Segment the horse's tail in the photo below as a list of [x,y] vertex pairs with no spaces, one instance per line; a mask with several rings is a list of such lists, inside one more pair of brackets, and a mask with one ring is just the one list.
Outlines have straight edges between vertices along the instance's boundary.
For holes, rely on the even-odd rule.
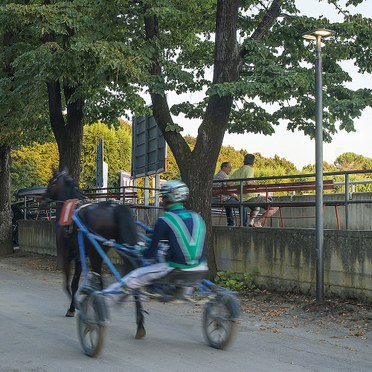
[[59,266],[62,270],[63,278],[63,288],[66,292],[69,297],[73,296],[70,286],[70,282],[71,260],[71,253],[69,252],[70,248],[70,244],[66,238],[64,228],[63,226],[57,225],[56,234],[57,257],[58,257]]
[[70,280],[71,264],[71,260],[70,260],[66,257],[65,256],[63,264],[64,282],[64,288],[68,295],[72,298],[72,292],[70,286]]

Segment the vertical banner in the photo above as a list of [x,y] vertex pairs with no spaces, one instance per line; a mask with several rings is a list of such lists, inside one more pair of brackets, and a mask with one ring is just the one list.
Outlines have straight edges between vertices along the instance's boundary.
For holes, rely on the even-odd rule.
[[102,188],[103,186],[103,138],[100,138],[96,149],[96,188]]

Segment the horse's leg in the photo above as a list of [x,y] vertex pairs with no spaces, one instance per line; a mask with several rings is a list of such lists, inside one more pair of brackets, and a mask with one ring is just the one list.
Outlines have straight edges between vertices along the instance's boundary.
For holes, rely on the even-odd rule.
[[[64,287],[70,299],[73,299],[72,294],[72,290],[70,282],[71,263],[74,259],[67,240],[64,234],[63,226],[58,226],[56,232],[57,257],[57,260],[62,262],[62,266],[64,277]],[[74,316],[74,308],[71,302],[70,308],[67,310],[66,317],[70,317]]]
[[[65,279],[64,277],[65,284],[65,288],[71,300],[73,300],[72,289],[70,285],[69,274],[70,274],[71,266],[71,260],[70,260],[66,258],[64,261],[63,270],[64,268]],[[65,315],[67,317],[73,317],[74,315],[74,309],[72,301],[71,302],[70,307],[67,311]]]
[[[92,247],[90,247],[89,254],[89,258],[91,266],[92,271],[98,274],[99,274],[100,282],[100,288],[98,289],[103,289],[102,269],[102,264],[103,260],[96,250]],[[104,251],[107,255],[107,249],[104,249]]]
[[136,311],[136,316],[137,330],[135,338],[137,339],[141,339],[145,337],[146,333],[146,331],[144,327],[144,311],[140,298],[141,297],[137,294],[134,295]]
[[79,260],[75,260],[75,268],[73,277],[71,283],[71,301],[70,306],[65,316],[68,317],[74,317],[75,313],[75,295],[79,287],[79,283],[82,270],[81,261]]

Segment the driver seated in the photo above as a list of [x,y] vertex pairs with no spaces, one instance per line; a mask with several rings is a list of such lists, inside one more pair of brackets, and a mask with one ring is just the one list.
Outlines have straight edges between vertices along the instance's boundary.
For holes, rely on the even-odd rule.
[[148,266],[137,268],[122,278],[122,283],[116,283],[109,286],[105,291],[122,292],[127,293],[127,289],[131,290],[146,286],[157,280],[162,278],[177,268],[182,270],[193,271],[208,271],[206,256],[206,247],[205,243],[206,229],[204,221],[198,213],[188,210],[184,207],[184,203],[187,199],[189,195],[189,189],[186,184],[178,180],[171,180],[164,183],[161,187],[160,194],[162,198],[165,212],[157,221],[154,230],[153,237],[148,247],[143,250],[143,257],[146,259],[154,259],[158,256],[159,242],[167,239],[169,247],[167,251],[167,257],[165,262],[155,263]]

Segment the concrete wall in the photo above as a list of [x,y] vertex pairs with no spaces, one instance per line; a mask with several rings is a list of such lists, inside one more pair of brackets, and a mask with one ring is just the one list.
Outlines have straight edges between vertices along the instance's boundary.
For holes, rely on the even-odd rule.
[[[19,245],[21,250],[39,254],[46,254],[54,256],[57,256],[56,240],[55,235],[55,222],[50,221],[19,220]],[[115,264],[120,264],[121,260],[115,250],[111,250],[108,255],[111,261]],[[61,268],[62,263],[58,261],[58,267]]]
[[[255,229],[235,227],[220,227],[213,227],[213,232],[218,270],[231,271],[241,273],[257,273],[255,280],[259,286],[282,291],[296,291],[304,293],[315,293],[316,272],[315,233],[315,229]],[[325,294],[335,294],[346,297],[355,297],[372,301],[372,231],[344,231],[326,230],[324,236],[325,262]],[[54,234],[55,230],[54,223],[46,221],[20,221],[19,228],[19,242],[21,250],[42,254],[56,255],[55,239]],[[116,253],[111,250],[110,257],[114,263],[119,263]]]
[[[352,193],[349,200],[350,201],[370,200],[370,203],[348,204],[349,221],[348,230],[372,230],[372,193]],[[297,208],[299,207],[282,209],[285,223],[285,227],[308,228],[315,228],[315,207]],[[335,207],[331,206],[324,207],[324,227],[327,229],[337,229]],[[295,202],[311,201],[315,201],[315,195],[304,196],[282,197],[278,198],[279,201],[286,201],[291,200]],[[324,194],[324,201],[343,201],[346,197],[342,194]],[[338,210],[341,230],[345,230],[345,206],[337,206]],[[276,219],[274,226],[279,226],[279,219]]]
[[[231,271],[241,273],[257,273],[255,280],[259,286],[284,291],[296,291],[304,293],[315,293],[316,271],[315,230],[295,229],[256,229],[225,227],[214,227],[213,232],[217,265],[219,270]],[[338,231],[330,230],[324,232],[324,248],[325,254],[324,271],[325,294],[335,294],[345,297],[354,297],[372,300],[372,231]]]
[[46,254],[50,255],[57,256],[56,244],[55,231],[55,223],[50,221],[21,220],[18,222],[19,226],[19,231],[18,235],[20,248],[25,251],[30,252],[41,254]]

